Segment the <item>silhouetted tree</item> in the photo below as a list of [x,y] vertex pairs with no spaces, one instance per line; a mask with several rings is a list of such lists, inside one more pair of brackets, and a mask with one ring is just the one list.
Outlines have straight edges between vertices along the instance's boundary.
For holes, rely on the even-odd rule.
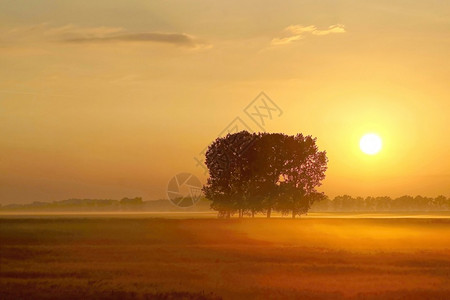
[[143,201],[141,197],[129,198],[126,197],[120,200],[120,205],[125,207],[130,206],[134,206],[143,205]]
[[433,203],[433,209],[436,210],[440,210],[442,209],[446,210],[450,209],[450,199],[446,199],[446,197],[442,195],[440,195],[434,199],[432,203]]
[[323,194],[317,192],[316,187],[320,185],[325,176],[327,161],[325,152],[319,152],[315,139],[310,136],[304,136],[300,134],[293,136],[265,133],[253,134],[244,131],[216,139],[208,148],[205,163],[209,170],[209,177],[206,184],[203,188],[206,198],[212,200],[211,207],[219,212],[219,216],[228,216],[237,211],[240,218],[245,214],[254,215],[265,210],[269,218],[273,209],[286,213],[291,212],[293,217],[307,212],[314,201],[325,198]]
[[285,143],[287,139],[286,135],[279,133],[260,133],[257,142],[255,142],[255,160],[253,166],[254,173],[253,174],[258,184],[258,189],[259,193],[257,194],[258,202],[258,206],[261,210],[266,212],[266,216],[270,218],[273,209],[277,207],[277,202],[282,201],[281,196],[280,180],[285,167],[287,152],[285,147]]
[[250,164],[248,155],[243,155],[245,154],[257,135],[242,131],[234,134],[229,134],[225,137],[216,139],[207,149],[205,163],[209,171],[209,177],[206,184],[203,189],[206,198],[212,201],[211,208],[218,211],[220,216],[229,218],[232,213],[238,211],[239,217],[243,217],[246,197],[248,197],[248,189],[250,174]]
[[316,189],[325,177],[325,172],[327,168],[327,159],[325,151],[319,151],[316,143],[316,139],[309,136],[305,136],[299,134],[295,136],[287,136],[283,146],[285,150],[284,164],[281,175],[280,187],[283,200],[278,202],[278,207],[280,211],[285,212],[288,210],[292,213],[292,219],[296,216],[307,212],[315,199],[319,199],[324,197]]

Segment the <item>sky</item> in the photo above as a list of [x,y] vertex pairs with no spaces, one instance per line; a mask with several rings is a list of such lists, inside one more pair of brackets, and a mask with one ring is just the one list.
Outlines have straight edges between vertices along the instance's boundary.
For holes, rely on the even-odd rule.
[[[321,150],[326,150],[329,160],[327,177],[319,189],[331,197],[344,194],[356,196],[450,195],[450,142],[449,138],[450,88],[450,1],[372,1],[171,1],[106,0],[92,1],[48,1],[0,0],[0,204],[51,201],[73,198],[117,199],[138,196],[146,200],[166,198],[168,181],[181,172],[192,173],[205,183],[206,175],[195,159],[203,160],[201,153],[210,142],[231,128],[291,134],[301,133],[314,136]],[[363,154],[359,148],[359,138],[370,131],[382,137],[383,149],[376,155]],[[265,124],[247,108],[261,107],[260,92],[265,92],[265,102],[274,110],[260,109]]]

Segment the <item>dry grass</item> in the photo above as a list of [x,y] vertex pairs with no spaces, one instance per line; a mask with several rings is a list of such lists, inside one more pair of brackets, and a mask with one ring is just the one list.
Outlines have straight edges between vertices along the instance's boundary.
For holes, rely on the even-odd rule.
[[75,217],[67,216],[38,218],[0,218],[0,299],[51,299],[55,298],[136,299],[277,299],[339,299],[344,298],[367,299],[450,299],[450,219],[415,218],[411,219],[393,218],[371,219],[344,218],[287,220],[283,219],[227,220],[205,219],[163,219],[103,217]]

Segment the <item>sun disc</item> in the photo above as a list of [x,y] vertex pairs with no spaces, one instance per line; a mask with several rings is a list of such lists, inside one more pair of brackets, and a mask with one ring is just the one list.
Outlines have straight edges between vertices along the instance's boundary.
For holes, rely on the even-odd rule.
[[360,140],[360,150],[366,154],[371,155],[377,154],[381,149],[382,147],[382,141],[381,139],[378,135],[371,133],[367,134],[365,134]]

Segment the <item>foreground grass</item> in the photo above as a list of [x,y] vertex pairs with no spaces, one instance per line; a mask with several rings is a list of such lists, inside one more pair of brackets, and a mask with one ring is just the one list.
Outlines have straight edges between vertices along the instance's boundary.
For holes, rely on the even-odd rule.
[[169,219],[88,217],[47,217],[0,218],[0,299],[102,298],[106,299],[272,299],[285,298],[318,299],[322,298],[391,299],[450,299],[450,219],[411,218],[393,218],[364,219],[352,218],[306,219],[292,220],[282,219],[264,220]]

